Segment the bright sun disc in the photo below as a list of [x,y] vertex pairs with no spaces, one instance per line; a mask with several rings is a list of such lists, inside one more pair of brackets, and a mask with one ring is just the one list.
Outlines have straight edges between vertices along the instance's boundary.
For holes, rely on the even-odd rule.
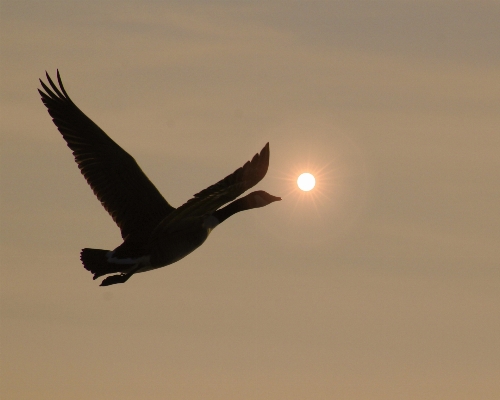
[[303,191],[309,191],[313,189],[315,185],[316,181],[313,175],[309,173],[303,173],[298,177],[297,182],[298,187]]

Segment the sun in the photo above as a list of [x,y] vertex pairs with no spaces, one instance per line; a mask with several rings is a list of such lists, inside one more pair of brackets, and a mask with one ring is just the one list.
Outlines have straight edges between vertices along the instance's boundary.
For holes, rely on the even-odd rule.
[[303,173],[298,177],[297,181],[297,184],[299,188],[303,191],[309,191],[313,189],[316,183],[315,177],[310,173]]

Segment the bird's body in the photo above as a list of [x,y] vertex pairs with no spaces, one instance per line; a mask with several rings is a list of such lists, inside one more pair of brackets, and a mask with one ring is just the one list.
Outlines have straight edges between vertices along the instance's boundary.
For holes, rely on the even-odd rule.
[[42,100],[74,155],[79,168],[96,195],[121,230],[123,243],[113,250],[82,249],[81,260],[85,268],[94,274],[94,279],[107,274],[113,274],[102,281],[102,286],[126,282],[134,273],[145,272],[174,263],[185,257],[201,245],[216,226],[235,213],[248,209],[262,207],[280,199],[263,191],[256,191],[236,200],[240,195],[260,181],[267,172],[269,160],[269,143],[244,166],[217,183],[200,192],[179,208],[172,207],[161,195],[130,155],[119,146],[94,123],[71,101],[64,88],[58,71],[59,89],[47,74],[47,78],[51,88],[40,81],[45,92],[39,90]]

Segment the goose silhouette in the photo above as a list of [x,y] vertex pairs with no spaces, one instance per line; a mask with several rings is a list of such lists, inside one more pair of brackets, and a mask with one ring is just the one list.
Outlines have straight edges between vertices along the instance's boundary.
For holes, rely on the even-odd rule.
[[202,245],[214,228],[232,215],[241,211],[262,207],[282,199],[263,191],[254,191],[243,197],[237,198],[258,183],[267,173],[269,161],[269,143],[249,161],[228,176],[198,193],[178,208],[171,206],[142,171],[134,159],[116,143],[75,105],[64,88],[60,75],[57,70],[58,88],[46,72],[46,76],[50,88],[40,79],[43,90],[38,89],[42,100],[54,122],[73,154],[78,167],[97,197],[120,229],[123,243],[113,250],[83,248],[80,257],[84,267],[93,274],[93,279],[110,274],[102,281],[101,287],[125,282],[134,274],[159,268],[177,262]]

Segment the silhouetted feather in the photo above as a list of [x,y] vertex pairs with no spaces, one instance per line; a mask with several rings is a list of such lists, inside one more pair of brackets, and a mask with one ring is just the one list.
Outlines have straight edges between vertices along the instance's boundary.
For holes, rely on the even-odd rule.
[[251,161],[246,162],[243,167],[241,167],[215,184],[195,194],[193,198],[189,200],[166,217],[161,226],[166,226],[187,216],[200,216],[212,213],[225,204],[234,200],[246,191],[257,184],[267,173],[269,162],[269,143],[267,143],[261,151],[253,157]]
[[40,80],[42,86],[45,92],[39,90],[42,100],[57,127],[73,153],[76,161],[82,173],[98,198],[120,229],[123,238],[129,237],[139,241],[146,240],[152,229],[166,216],[174,209],[162,196],[142,171],[134,159],[109,137],[72,102],[64,88],[58,70],[57,75],[59,89],[46,73],[50,88]]

